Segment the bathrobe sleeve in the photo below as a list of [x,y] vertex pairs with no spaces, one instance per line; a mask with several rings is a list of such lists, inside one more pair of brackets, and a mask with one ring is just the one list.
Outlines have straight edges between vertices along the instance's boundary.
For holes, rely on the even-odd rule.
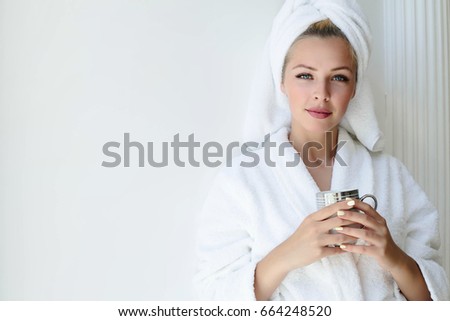
[[438,251],[440,246],[439,225],[439,219],[437,211],[428,199],[425,193],[414,180],[404,165],[400,164],[405,195],[405,208],[407,215],[405,252],[413,258],[417,263],[424,277],[433,300],[450,300],[449,293],[448,280],[445,271],[442,266],[440,255]]
[[197,272],[194,278],[194,286],[200,300],[255,300],[254,287],[254,275],[256,262],[252,262],[251,254],[253,241],[252,234],[252,224],[250,216],[251,206],[250,196],[244,183],[245,178],[239,176],[234,168],[223,168],[219,172],[205,202],[197,223]]

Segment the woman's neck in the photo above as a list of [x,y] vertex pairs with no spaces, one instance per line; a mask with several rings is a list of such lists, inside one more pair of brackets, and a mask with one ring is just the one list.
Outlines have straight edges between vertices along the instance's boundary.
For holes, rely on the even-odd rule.
[[332,166],[335,154],[335,146],[337,145],[338,133],[338,128],[331,129],[330,131],[317,133],[315,132],[307,132],[294,126],[293,125],[289,136],[289,140],[295,149],[299,154],[307,167],[321,167]]

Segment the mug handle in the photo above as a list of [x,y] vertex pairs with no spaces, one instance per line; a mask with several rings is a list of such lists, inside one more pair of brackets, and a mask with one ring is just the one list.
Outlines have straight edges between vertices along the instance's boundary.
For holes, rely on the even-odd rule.
[[371,194],[367,194],[363,195],[360,199],[360,201],[362,201],[367,198],[371,198],[374,202],[374,207],[373,207],[376,211],[377,207],[377,200],[375,196]]

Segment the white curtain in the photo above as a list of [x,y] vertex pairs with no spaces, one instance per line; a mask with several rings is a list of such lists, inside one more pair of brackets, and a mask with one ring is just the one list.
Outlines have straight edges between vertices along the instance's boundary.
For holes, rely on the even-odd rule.
[[387,140],[387,151],[403,161],[426,192],[439,211],[441,220],[440,222],[443,263],[449,276],[450,274],[450,130],[449,56],[450,4],[448,0],[384,0],[384,65],[385,109],[379,111]]

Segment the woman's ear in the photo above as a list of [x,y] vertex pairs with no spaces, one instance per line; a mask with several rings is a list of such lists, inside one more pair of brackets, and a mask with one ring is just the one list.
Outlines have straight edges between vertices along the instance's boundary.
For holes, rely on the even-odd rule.
[[356,93],[357,84],[355,81],[354,88],[352,96],[352,99],[355,97]]
[[280,89],[282,92],[282,93],[286,95],[284,84],[284,83],[283,81],[280,85]]

